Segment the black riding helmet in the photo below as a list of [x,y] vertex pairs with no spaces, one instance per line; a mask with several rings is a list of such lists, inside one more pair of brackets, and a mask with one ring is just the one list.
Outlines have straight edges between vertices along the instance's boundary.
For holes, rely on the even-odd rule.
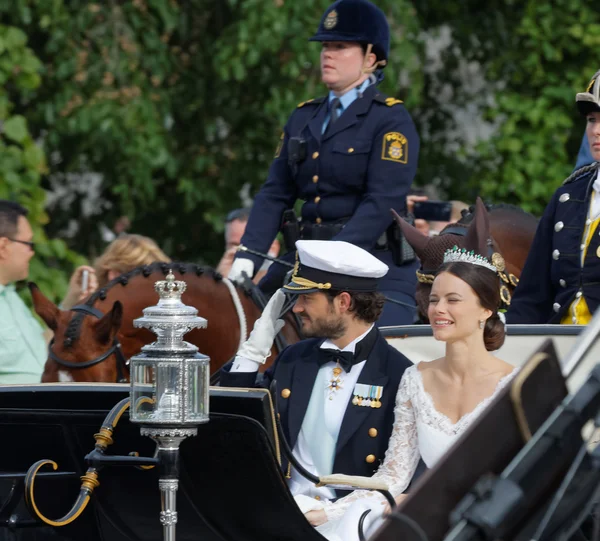
[[389,55],[390,41],[389,25],[382,10],[367,0],[338,0],[328,7],[323,15],[316,33],[309,41],[350,41],[372,46],[372,51],[376,56],[379,68],[385,67]]

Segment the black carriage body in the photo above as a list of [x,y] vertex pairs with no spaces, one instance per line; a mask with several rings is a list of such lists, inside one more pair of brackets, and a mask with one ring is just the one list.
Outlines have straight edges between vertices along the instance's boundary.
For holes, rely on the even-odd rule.
[[[84,458],[94,447],[94,438],[109,410],[129,393],[129,386],[113,384],[57,384],[59,385],[0,386],[0,429],[3,437],[0,452],[0,541],[84,540],[89,541],[161,541],[164,535],[159,521],[160,503],[157,471],[125,467],[107,467],[100,470],[99,485],[84,512],[71,524],[61,527],[49,526],[32,517],[24,503],[23,480],[29,467],[40,459],[51,459],[59,465],[55,473],[48,466],[41,469],[35,481],[35,502],[42,514],[50,518],[62,517],[71,507],[79,491],[80,477],[87,469]],[[210,391],[211,421],[199,427],[198,435],[184,441],[181,446],[181,473],[177,504],[178,510],[177,538],[181,541],[222,541],[251,539],[251,529],[244,523],[257,517],[245,517],[242,509],[230,523],[231,532],[226,533],[222,526],[233,513],[232,506],[240,501],[236,495],[245,494],[248,499],[261,483],[256,474],[266,468],[273,478],[268,481],[280,485],[279,501],[269,501],[269,496],[262,494],[269,514],[275,516],[286,503],[293,513],[297,507],[288,505],[293,501],[278,466],[278,445],[270,396],[263,390],[225,389],[215,388]],[[140,435],[139,426],[131,424],[125,416],[116,427],[107,455],[126,455],[135,451],[141,456],[152,456],[156,446],[151,439]],[[257,449],[263,449],[260,461],[269,463],[253,469]],[[222,487],[219,480],[236,479],[236,486]],[[247,537],[241,537],[239,531],[248,531]],[[300,514],[303,523],[310,527]]]

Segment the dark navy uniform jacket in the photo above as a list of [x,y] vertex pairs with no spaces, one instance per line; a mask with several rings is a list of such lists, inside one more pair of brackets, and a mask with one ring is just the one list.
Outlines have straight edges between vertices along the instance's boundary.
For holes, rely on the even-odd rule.
[[[372,476],[384,459],[393,427],[395,402],[400,381],[405,369],[412,364],[407,358],[387,343],[384,337],[376,330],[378,336],[357,381],[364,384],[382,386],[381,409],[348,404],[339,433],[332,472],[351,475]],[[277,383],[277,396],[273,397],[277,404],[283,430],[291,448],[295,446],[304,418],[319,368],[316,351],[324,340],[316,338],[304,340],[286,348],[277,358],[273,366],[266,371],[261,386],[268,388],[274,378]],[[232,387],[255,387],[256,373],[229,372],[224,368],[221,372],[221,385]],[[374,455],[375,461],[367,462],[368,455]],[[287,471],[287,460],[281,466]]]
[[[400,212],[406,207],[406,196],[417,168],[419,141],[412,119],[403,104],[398,100],[384,96],[375,85],[369,85],[362,96],[353,101],[334,124],[322,135],[322,127],[328,111],[328,100],[324,98],[309,101],[299,106],[288,120],[266,182],[256,196],[250,218],[241,242],[246,246],[265,254],[280,228],[283,211],[292,208],[297,199],[303,199],[302,218],[303,223],[329,223],[350,217],[345,227],[334,239],[350,242],[372,253],[391,268],[381,282],[380,291],[400,291],[414,298],[417,263],[400,266],[394,265],[390,250],[375,250],[376,242],[392,223],[391,207]],[[306,140],[306,156],[297,164],[289,164],[289,142],[291,137],[301,137]],[[274,263],[268,271],[283,276],[288,269]],[[244,253],[237,256],[252,259],[257,270],[260,266],[261,258]]]
[[507,323],[534,324],[559,323],[574,300],[579,296],[583,295],[592,315],[600,302],[600,228],[595,231],[588,247],[583,265],[581,265],[581,250],[589,208],[592,185],[596,175],[595,171],[582,173],[557,190],[548,205],[539,224],[524,268],[507,314]]

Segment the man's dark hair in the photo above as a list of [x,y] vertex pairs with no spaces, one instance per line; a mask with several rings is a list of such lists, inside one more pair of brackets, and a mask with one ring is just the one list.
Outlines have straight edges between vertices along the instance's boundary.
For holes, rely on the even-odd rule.
[[[352,297],[350,312],[355,314],[355,317],[367,323],[373,323],[378,320],[382,313],[385,301],[384,295],[378,292],[358,292],[346,291]],[[339,295],[342,291],[330,290],[326,291],[330,304],[335,297]]]
[[247,222],[249,218],[251,209],[249,208],[240,208],[232,210],[228,213],[225,219],[225,223],[230,223],[233,221],[238,220],[243,222]]
[[20,216],[27,216],[28,211],[18,203],[6,200],[0,200],[0,237],[14,237],[18,229],[18,220]]

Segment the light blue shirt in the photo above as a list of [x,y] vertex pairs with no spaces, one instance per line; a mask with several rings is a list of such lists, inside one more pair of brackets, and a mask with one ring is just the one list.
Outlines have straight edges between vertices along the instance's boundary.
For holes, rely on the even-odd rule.
[[42,327],[16,292],[14,285],[10,284],[6,286],[0,284],[0,384],[23,384],[40,382],[47,356],[47,346],[43,335],[44,331]]
[[[349,90],[343,95],[339,97],[340,102],[339,111],[339,115],[341,115],[365,90],[373,81],[369,77],[360,85]],[[330,113],[328,112],[324,120],[322,128],[322,133],[324,133],[330,119]],[[328,103],[330,104],[333,99],[337,97],[331,90],[328,97]]]

